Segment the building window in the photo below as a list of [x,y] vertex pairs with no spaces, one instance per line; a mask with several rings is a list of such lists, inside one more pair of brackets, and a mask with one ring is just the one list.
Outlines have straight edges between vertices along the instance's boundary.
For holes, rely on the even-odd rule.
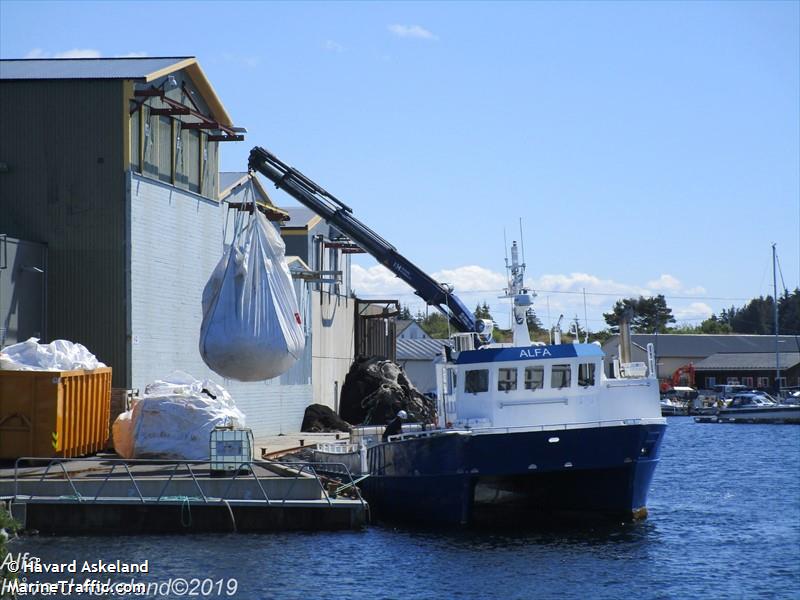
[[131,166],[132,170],[192,192],[201,194],[213,200],[218,200],[219,189],[218,174],[219,143],[208,141],[208,136],[195,129],[182,129],[181,121],[165,116],[152,115],[149,106],[143,105],[140,109],[133,113],[130,120],[131,134]]
[[515,391],[517,388],[517,368],[500,368],[498,372],[498,391]]
[[761,376],[757,378],[757,384],[759,388],[769,388],[770,386],[770,382],[769,377],[767,377]]
[[216,200],[218,196],[218,142],[209,142],[207,134],[201,134],[202,154],[202,195]]
[[544,378],[544,368],[541,366],[537,366],[533,367],[525,367],[525,389],[534,391],[534,390],[543,388]]
[[144,164],[141,172],[147,175],[157,177],[158,173],[158,149],[157,145],[158,117],[150,115],[150,108],[147,106],[142,106],[142,117],[144,121],[144,137],[143,141],[144,147]]
[[478,370],[467,370],[465,376],[465,392],[470,393],[480,393],[488,391],[488,370],[484,369]]
[[158,179],[163,182],[172,183],[173,158],[173,145],[172,120],[168,117],[160,115],[157,119],[158,134],[157,132],[158,157],[157,161],[158,167]]
[[753,377],[742,377],[742,384],[748,387],[753,387]]
[[708,389],[712,389],[716,384],[716,377],[705,377],[705,387]]
[[141,109],[139,107],[134,113],[130,115],[130,154],[131,168],[136,172],[141,172],[140,155],[140,139],[141,117]]
[[584,363],[578,365],[578,385],[584,387],[595,386],[595,363]]
[[739,385],[739,378],[735,377],[727,377],[727,382],[726,380],[727,385]]
[[551,373],[551,387],[555,389],[560,389],[570,387],[571,383],[571,368],[569,364],[562,364],[558,365],[553,365]]

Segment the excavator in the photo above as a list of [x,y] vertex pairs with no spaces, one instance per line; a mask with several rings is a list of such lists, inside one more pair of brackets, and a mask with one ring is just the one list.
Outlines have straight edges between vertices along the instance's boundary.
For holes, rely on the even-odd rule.
[[662,379],[660,385],[661,393],[664,393],[676,387],[681,386],[695,387],[695,369],[692,363],[688,363],[677,368],[673,373],[670,379]]

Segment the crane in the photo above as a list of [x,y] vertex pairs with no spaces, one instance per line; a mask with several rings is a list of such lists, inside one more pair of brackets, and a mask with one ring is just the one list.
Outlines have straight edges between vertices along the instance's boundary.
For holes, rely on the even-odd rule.
[[351,208],[297,170],[283,162],[278,157],[261,147],[253,147],[249,157],[249,168],[262,174],[274,183],[277,188],[283,190],[349,237],[384,266],[414,289],[415,293],[428,304],[433,306],[443,313],[455,329],[463,333],[477,332],[484,335],[486,327],[491,333],[491,325],[476,319],[474,315],[453,292],[452,287],[438,282],[397,251],[395,247],[355,217]]

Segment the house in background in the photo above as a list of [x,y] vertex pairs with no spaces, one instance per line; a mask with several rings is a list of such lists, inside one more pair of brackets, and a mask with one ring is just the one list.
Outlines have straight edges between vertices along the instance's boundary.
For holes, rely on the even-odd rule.
[[[702,335],[656,334],[632,334],[632,360],[646,362],[646,349],[649,342],[654,345],[659,379],[669,379],[678,368],[691,363],[695,370],[695,385],[701,388],[710,388],[718,384],[735,383],[767,389],[774,389],[776,376],[775,345],[775,336],[766,335],[712,334]],[[795,336],[778,336],[778,347],[781,363],[781,387],[800,385],[800,360],[798,340]],[[619,356],[619,335],[613,335],[602,346],[607,358],[606,362],[607,376],[612,374],[611,361]]]
[[[43,341],[62,338],[82,343],[112,368],[115,388],[141,388],[175,369],[219,381],[228,388],[257,436],[298,429],[306,406],[315,401],[333,406],[353,355],[354,301],[349,298],[349,264],[339,234],[311,215],[300,216],[273,206],[258,180],[243,173],[219,175],[219,145],[245,139],[193,56],[151,58],[0,60],[0,234],[31,245],[44,256],[29,291],[15,265],[12,295],[24,292],[31,302],[15,302],[8,310],[40,304],[41,324],[28,329],[43,332]],[[198,351],[203,287],[221,256],[226,237],[225,222],[233,217],[236,204],[244,193],[257,194],[262,209],[281,229],[297,280],[298,295],[307,335],[307,354],[285,375],[265,382],[245,383],[223,380],[205,366]]]
[[430,339],[430,337],[416,321],[408,319],[396,319],[396,340],[407,339]]

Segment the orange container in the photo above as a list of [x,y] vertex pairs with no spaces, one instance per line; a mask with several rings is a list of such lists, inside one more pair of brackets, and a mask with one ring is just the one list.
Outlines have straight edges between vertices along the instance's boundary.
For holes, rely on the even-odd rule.
[[14,371],[0,370],[0,459],[13,459],[24,456],[69,458],[93,453],[104,449],[108,436],[112,370],[109,366],[91,371]]

